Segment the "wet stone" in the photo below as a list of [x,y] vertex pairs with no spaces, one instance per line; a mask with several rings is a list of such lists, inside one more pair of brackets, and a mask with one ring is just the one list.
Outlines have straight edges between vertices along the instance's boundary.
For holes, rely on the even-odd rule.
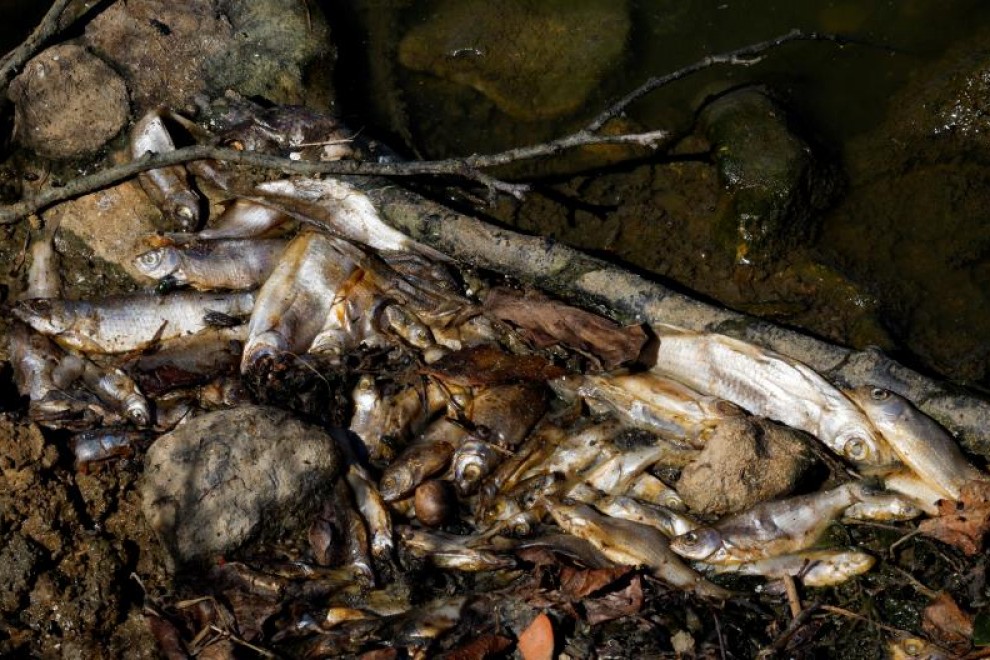
[[308,524],[322,500],[321,495],[330,491],[339,467],[338,451],[332,439],[320,429],[296,420],[286,411],[260,406],[243,406],[235,409],[213,412],[195,418],[157,440],[148,451],[141,488],[144,514],[178,565],[197,563],[231,552],[252,539],[270,540]]
[[41,555],[40,550],[21,534],[15,533],[8,536],[0,537],[0,586],[0,611],[6,614],[18,612],[21,599],[27,594],[33,570]]
[[706,137],[713,143],[720,180],[728,196],[726,203],[721,204],[717,229],[734,248],[737,262],[744,264],[776,259],[810,238],[815,232],[815,216],[832,202],[840,187],[836,169],[819,157],[807,142],[797,134],[785,109],[759,88],[746,88],[727,93],[711,102],[703,109],[700,118]]
[[793,492],[799,480],[815,460],[803,436],[798,432],[765,419],[741,418],[726,421],[718,427],[697,459],[684,469],[675,489],[693,512],[719,515],[740,511],[761,502],[781,497]]
[[23,71],[10,85],[9,94],[15,106],[15,132],[17,141],[44,157],[58,159],[92,155],[116,135],[127,122],[129,110],[128,93],[123,79],[101,59],[79,45],[58,45],[44,51],[28,62]]
[[472,88],[489,98],[501,111],[517,119],[530,120],[556,117],[576,111],[612,68],[618,64],[625,50],[631,23],[625,1],[602,0],[531,2],[520,0],[492,3],[482,0],[457,0],[440,3],[429,20],[411,29],[400,42],[398,49],[399,60],[404,67]]

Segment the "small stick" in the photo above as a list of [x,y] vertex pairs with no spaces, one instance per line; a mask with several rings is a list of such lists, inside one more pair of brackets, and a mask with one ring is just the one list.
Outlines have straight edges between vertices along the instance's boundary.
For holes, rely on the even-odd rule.
[[787,597],[792,617],[796,619],[801,613],[803,609],[794,578],[789,575],[785,575],[782,579]]

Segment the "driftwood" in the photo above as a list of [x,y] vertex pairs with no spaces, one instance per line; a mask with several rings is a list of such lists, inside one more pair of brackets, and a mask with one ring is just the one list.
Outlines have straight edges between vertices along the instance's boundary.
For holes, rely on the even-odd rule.
[[970,451],[990,457],[990,402],[945,381],[936,380],[905,367],[877,350],[855,351],[746,315],[702,302],[547,238],[523,235],[462,214],[396,186],[356,178],[349,182],[364,189],[374,200],[385,220],[398,230],[465,263],[501,272],[579,305],[605,313],[621,323],[672,324],[694,330],[719,332],[758,344],[804,362],[840,386],[875,385],[904,395],[954,433]]

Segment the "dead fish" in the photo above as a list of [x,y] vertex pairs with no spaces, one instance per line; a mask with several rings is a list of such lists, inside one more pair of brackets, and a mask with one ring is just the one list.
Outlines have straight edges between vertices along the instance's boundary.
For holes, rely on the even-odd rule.
[[576,476],[592,465],[609,459],[621,452],[612,441],[623,429],[622,423],[615,419],[610,419],[583,428],[570,430],[556,445],[550,455],[530,468],[524,476],[528,477],[542,473],[557,473]]
[[649,567],[656,577],[676,587],[693,592],[701,596],[724,599],[732,595],[728,591],[708,581],[688,566],[675,554],[671,552],[667,538],[655,528],[626,520],[611,518],[584,504],[567,505],[550,499],[546,504],[548,510],[558,525],[567,532],[588,541],[597,548],[609,559],[620,565]]
[[958,658],[956,654],[934,643],[922,638],[904,634],[896,637],[888,642],[888,648],[891,660],[952,660]]
[[641,502],[633,498],[621,495],[615,495],[598,501],[595,505],[598,510],[605,514],[614,518],[621,518],[656,528],[669,538],[673,538],[689,532],[699,527],[701,523],[687,515],[666,507]]
[[945,498],[943,491],[930,482],[924,479],[911,470],[904,469],[883,476],[884,487],[890,491],[894,491],[906,497],[911,502],[927,514],[934,516],[940,513],[938,502]]
[[903,494],[889,490],[880,491],[865,491],[859,494],[860,500],[849,507],[843,512],[843,519],[891,522],[911,520],[923,515],[923,510]]
[[384,222],[368,195],[342,180],[333,178],[318,179],[297,177],[266,182],[256,186],[255,191],[258,195],[253,201],[268,206],[305,222],[317,221],[322,229],[329,231],[349,240],[366,245],[378,251],[413,252],[441,262],[450,261],[447,256],[410,238]]
[[566,431],[549,420],[538,425],[515,453],[497,467],[482,484],[476,515],[481,520],[491,519],[494,515],[491,510],[502,494],[509,492],[536,466],[541,465],[544,461],[566,437]]
[[102,368],[86,358],[67,353],[58,364],[54,375],[57,382],[69,383],[78,379],[105,404],[136,424],[143,427],[150,425],[152,421],[150,404],[133,379],[120,369],[112,367]]
[[422,351],[432,348],[435,342],[430,328],[419,320],[415,315],[398,305],[388,303],[381,312],[381,322],[383,329],[393,333],[410,345]]
[[[185,169],[179,164],[138,173],[138,179],[145,192],[166,216],[177,221],[186,229],[192,229],[198,224],[200,217],[200,198],[191,186]],[[148,154],[161,154],[176,150],[175,144],[164,122],[166,112],[162,109],[155,109],[148,112],[136,122],[131,132],[130,143],[131,158],[136,161]]]
[[204,241],[182,247],[171,246],[159,247],[138,255],[133,262],[136,268],[147,277],[157,280],[168,278],[177,285],[187,285],[199,290],[250,290],[258,287],[266,280],[285,248],[287,241],[276,239],[223,239],[212,241]]
[[506,456],[505,451],[485,440],[471,437],[460,444],[455,451],[451,460],[451,473],[453,483],[461,495],[470,495],[476,490],[482,480],[495,469]]
[[257,293],[257,301],[248,326],[248,339],[245,345],[241,365],[242,373],[247,373],[264,358],[282,360],[287,355],[301,355],[308,351],[322,330],[348,279],[357,273],[358,267],[342,248],[340,240],[317,232],[307,231],[299,234],[291,240],[271,274]]
[[712,564],[741,563],[799,551],[809,547],[818,540],[827,527],[850,506],[860,500],[859,495],[866,487],[857,482],[849,482],[833,489],[759,504],[745,511],[724,517],[712,526],[700,527],[674,538],[670,547],[677,554],[687,558]]
[[394,547],[392,522],[388,507],[377,487],[362,466],[353,462],[348,465],[347,471],[344,476],[353,494],[358,508],[367,525],[370,535],[370,545],[372,554],[377,557],[384,558],[390,556]]
[[729,573],[752,576],[760,576],[779,579],[788,576],[799,578],[804,585],[811,587],[824,587],[838,585],[854,577],[865,573],[871,569],[877,560],[872,556],[856,549],[823,549],[776,556],[745,563],[714,566],[713,571],[718,574]]
[[236,372],[240,362],[243,343],[247,337],[247,324],[221,328],[208,328],[195,334],[158,342],[152,352],[145,352],[124,361],[120,366],[133,376],[145,393],[153,397],[172,390],[203,384],[223,375]]
[[660,339],[653,372],[673,378],[700,392],[730,401],[753,414],[773,419],[816,436],[834,452],[863,470],[884,470],[897,463],[897,456],[859,408],[839,390],[806,365],[781,354],[721,334],[691,332],[671,326],[659,325],[655,329]]
[[654,464],[681,464],[684,459],[684,453],[689,451],[693,455],[697,454],[698,450],[679,448],[658,438],[654,444],[621,452],[601,462],[583,474],[571,479],[571,483],[583,484],[605,494],[620,494],[625,492],[636,478]]
[[380,483],[380,491],[385,501],[389,502],[407,497],[425,480],[442,472],[448,467],[456,446],[467,436],[466,431],[460,426],[446,419],[441,419],[431,425],[420,439],[405,449],[383,472]]
[[241,317],[250,313],[254,305],[254,294],[250,292],[227,293],[178,292],[167,296],[133,294],[110,297],[97,301],[50,299],[34,299],[17,302],[12,311],[15,316],[39,332],[50,337],[63,346],[86,353],[109,354],[137,351],[152,347],[158,342],[200,332],[210,327],[205,318],[208,311],[216,311],[228,316]]
[[385,460],[391,462],[411,437],[421,432],[434,417],[448,405],[449,393],[430,378],[385,397],[370,375],[364,375],[359,380],[352,394],[354,411],[349,428],[363,441],[368,455],[372,461]]
[[[213,226],[205,228],[197,233],[183,236],[183,242],[190,240],[245,239],[260,237],[282,226],[291,220],[289,216],[276,209],[244,199],[234,199],[226,205]],[[169,237],[176,238],[171,233]]]
[[78,434],[72,439],[72,447],[75,460],[75,466],[78,471],[87,472],[96,464],[102,463],[117,458],[128,458],[134,455],[136,446],[150,438],[146,432],[113,429],[111,430],[89,431]]
[[675,490],[653,475],[648,473],[642,473],[630,485],[626,492],[628,496],[656,505],[665,507],[678,512],[686,511],[688,507],[680,496]]
[[495,553],[470,547],[475,537],[458,536],[435,530],[427,530],[406,526],[398,526],[397,532],[403,546],[415,556],[426,558],[437,567],[472,572],[512,568],[516,562],[510,557],[499,555]]
[[604,556],[595,546],[586,540],[570,534],[562,533],[547,534],[531,539],[523,539],[515,546],[519,549],[536,548],[546,548],[558,554],[564,555],[577,560],[587,567],[593,569],[613,567],[615,564]]
[[572,390],[582,397],[603,403],[629,423],[655,432],[663,437],[685,442],[696,447],[703,446],[708,436],[724,419],[745,414],[733,404],[713,396],[701,394],[677,381],[648,372],[646,373],[612,376],[587,375],[579,376],[566,376],[551,383],[554,387]]
[[374,572],[369,551],[369,543],[368,532],[363,519],[354,504],[353,492],[346,480],[338,479],[334,487],[333,506],[335,519],[342,529],[344,539],[343,552],[345,565],[353,569],[360,575],[364,576],[370,582],[374,582]]
[[850,398],[859,406],[906,466],[944,493],[946,497],[958,501],[961,487],[970,480],[987,478],[965,459],[957,443],[945,429],[915,407],[905,398],[889,390],[875,387],[863,386],[846,391]]

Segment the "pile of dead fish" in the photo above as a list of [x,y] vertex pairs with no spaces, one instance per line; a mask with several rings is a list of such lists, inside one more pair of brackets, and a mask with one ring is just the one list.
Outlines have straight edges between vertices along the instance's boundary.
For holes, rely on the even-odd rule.
[[[334,574],[335,588],[354,589],[349,606],[333,605],[297,618],[293,634],[315,636],[309,654],[357,651],[369,640],[405,637],[422,649],[456,621],[466,601],[462,596],[412,613],[376,605],[368,590],[386,583],[397,556],[420,558],[441,571],[504,571],[519,566],[519,550],[541,546],[586,566],[618,565],[642,568],[670,587],[715,600],[732,595],[709,576],[726,573],[797,579],[807,586],[833,585],[870,570],[875,558],[859,549],[815,547],[828,525],[843,518],[901,520],[935,512],[938,500],[957,500],[965,483],[981,478],[946,431],[895,393],[875,388],[841,390],[798,361],[726,336],[671,327],[628,328],[530,292],[488,286],[480,277],[460,272],[446,257],[387,227],[364,192],[341,180],[292,178],[256,184],[231,195],[225,210],[203,230],[150,236],[155,245],[134,262],[160,290],[96,300],[64,300],[50,234],[33,244],[27,290],[15,305],[10,351],[20,392],[30,399],[30,417],[41,425],[77,431],[74,449],[80,469],[136,452],[136,446],[206,411],[277,398],[299,373],[334,371],[345,385],[350,420],[334,431],[347,464],[334,496],[355,503],[347,534],[312,535],[314,546],[295,566],[321,575],[343,561],[354,571]],[[765,417],[814,437],[855,476],[826,490],[763,502],[714,520],[691,514],[669,476],[693,463],[712,434],[730,419],[755,424]],[[147,173],[141,182],[164,211],[191,230],[200,225],[200,203],[182,167]],[[135,129],[135,155],[172,148],[161,113],[151,113]],[[268,135],[284,153],[316,141],[286,134],[276,122],[253,119],[237,144],[253,149],[243,135]],[[256,570],[247,581],[257,589],[263,582]],[[342,142],[323,139],[342,155]]]

